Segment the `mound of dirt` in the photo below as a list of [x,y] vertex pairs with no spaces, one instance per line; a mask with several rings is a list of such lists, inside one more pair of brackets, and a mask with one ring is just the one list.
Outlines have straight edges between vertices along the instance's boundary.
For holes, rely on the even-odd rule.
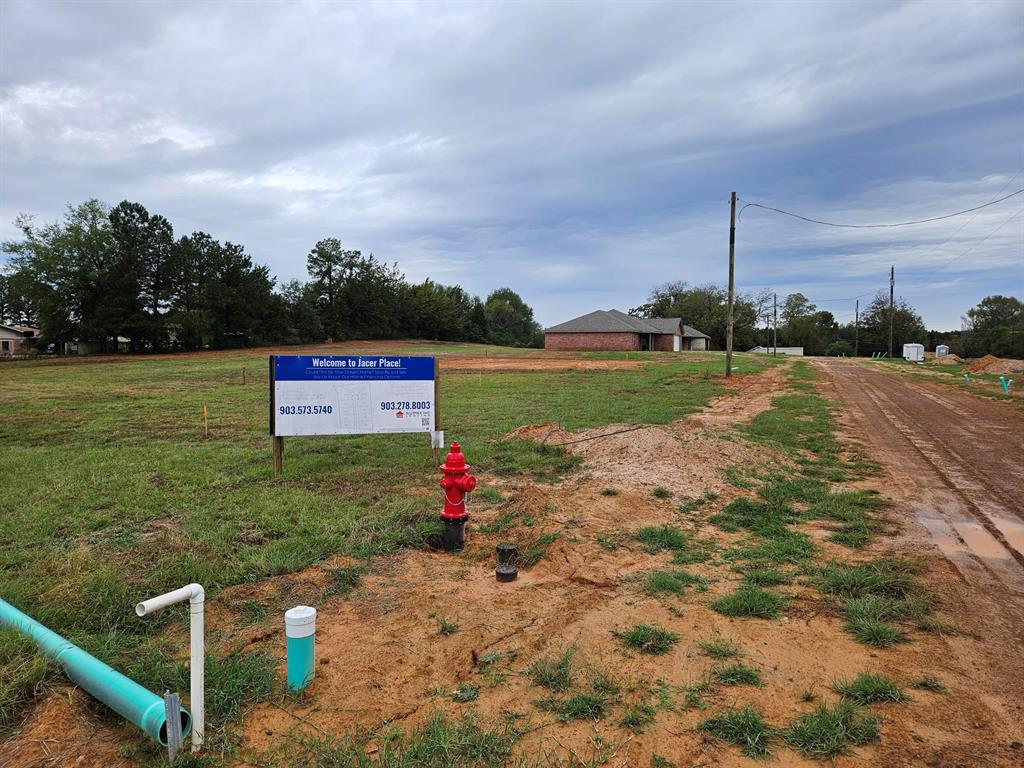
[[1005,374],[1012,373],[1020,373],[1024,372],[1024,360],[1008,359],[1002,359],[989,354],[968,365],[968,370],[973,373]]
[[962,362],[961,358],[955,354],[951,353],[940,357],[934,357],[932,361],[937,364],[957,364]]

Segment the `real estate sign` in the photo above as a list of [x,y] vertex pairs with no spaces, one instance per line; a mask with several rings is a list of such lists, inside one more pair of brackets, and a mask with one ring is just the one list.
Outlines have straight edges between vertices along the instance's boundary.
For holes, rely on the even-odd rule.
[[413,432],[433,433],[437,428],[436,366],[434,357],[388,356],[270,356],[270,431],[273,437]]

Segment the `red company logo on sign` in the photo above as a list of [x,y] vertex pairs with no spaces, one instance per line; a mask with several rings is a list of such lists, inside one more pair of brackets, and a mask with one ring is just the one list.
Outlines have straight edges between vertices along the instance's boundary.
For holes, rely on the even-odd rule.
[[396,412],[396,418],[400,419],[404,418],[404,416],[403,412],[399,410],[399,411]]

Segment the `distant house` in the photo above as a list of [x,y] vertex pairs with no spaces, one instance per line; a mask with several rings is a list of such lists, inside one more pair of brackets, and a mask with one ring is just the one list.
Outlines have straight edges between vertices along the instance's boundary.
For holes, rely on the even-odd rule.
[[40,329],[29,326],[17,325],[0,325],[0,357],[8,357],[26,354],[34,345]]
[[804,356],[804,347],[777,347],[777,348],[761,346],[758,346],[748,351],[755,353],[772,354],[775,350],[779,355],[798,356]]
[[695,329],[683,324],[681,318],[654,318],[646,319],[633,317],[616,309],[595,311],[549,328],[545,329],[545,348],[559,350],[615,350],[624,351],[643,350],[674,351],[707,349],[710,337]]

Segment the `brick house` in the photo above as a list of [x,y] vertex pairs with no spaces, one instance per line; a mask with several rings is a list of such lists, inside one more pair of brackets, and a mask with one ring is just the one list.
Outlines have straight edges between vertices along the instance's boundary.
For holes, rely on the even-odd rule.
[[707,349],[710,337],[682,323],[681,318],[637,318],[612,309],[595,311],[552,327],[545,329],[545,348],[559,350],[675,351]]
[[25,354],[34,346],[36,338],[39,334],[39,329],[28,326],[0,324],[0,357],[16,356]]

